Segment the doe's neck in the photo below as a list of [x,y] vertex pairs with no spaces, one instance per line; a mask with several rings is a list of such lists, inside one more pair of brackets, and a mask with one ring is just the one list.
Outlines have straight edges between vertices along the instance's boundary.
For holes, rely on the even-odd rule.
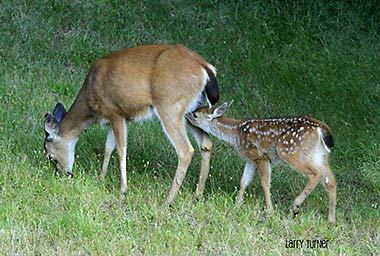
[[83,86],[80,91],[73,104],[60,123],[60,128],[59,135],[69,140],[72,140],[76,138],[90,125],[95,122],[94,114],[89,105],[87,96],[85,86]]

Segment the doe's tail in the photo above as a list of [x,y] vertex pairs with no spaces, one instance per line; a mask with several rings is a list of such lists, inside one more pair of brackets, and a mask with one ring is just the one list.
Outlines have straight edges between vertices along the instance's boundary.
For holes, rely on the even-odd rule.
[[203,67],[206,71],[208,75],[209,80],[208,78],[205,88],[205,93],[206,91],[207,98],[210,104],[212,105],[216,104],[219,99],[219,93],[218,84],[216,78],[216,72],[214,67],[210,65],[204,65]]

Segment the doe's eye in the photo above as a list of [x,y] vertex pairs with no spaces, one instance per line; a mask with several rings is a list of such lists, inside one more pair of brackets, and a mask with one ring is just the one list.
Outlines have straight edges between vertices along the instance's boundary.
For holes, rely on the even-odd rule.
[[193,113],[193,117],[196,118],[199,116],[195,113]]

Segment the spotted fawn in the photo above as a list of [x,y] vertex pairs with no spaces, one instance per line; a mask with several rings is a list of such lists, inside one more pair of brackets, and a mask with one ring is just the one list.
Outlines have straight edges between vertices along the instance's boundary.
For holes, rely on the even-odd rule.
[[271,165],[284,162],[308,178],[308,182],[303,190],[296,198],[293,205],[293,213],[298,214],[300,206],[313,190],[320,181],[328,193],[329,201],[329,214],[328,219],[330,223],[335,223],[336,193],[336,183],[328,162],[328,157],[331,149],[334,145],[334,139],[328,126],[320,121],[310,117],[292,117],[264,119],[237,120],[223,116],[230,104],[224,103],[218,107],[207,108],[203,107],[186,116],[190,123],[206,132],[211,134],[233,146],[242,158],[246,160],[246,164],[244,170],[240,183],[240,190],[237,199],[237,204],[240,205],[243,200],[244,191],[251,181],[257,167],[261,178],[261,184],[264,191],[267,210],[270,214],[273,210],[270,194]]

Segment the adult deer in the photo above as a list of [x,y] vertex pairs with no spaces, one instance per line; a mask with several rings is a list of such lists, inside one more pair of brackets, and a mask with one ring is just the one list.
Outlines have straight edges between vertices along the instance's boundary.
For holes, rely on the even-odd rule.
[[333,137],[328,126],[321,122],[311,117],[293,117],[265,119],[237,120],[223,116],[228,107],[227,102],[220,106],[210,108],[202,107],[185,117],[194,125],[228,143],[234,147],[242,158],[247,160],[240,184],[240,190],[237,199],[237,205],[242,203],[245,189],[251,181],[256,167],[261,175],[261,184],[264,191],[267,211],[272,213],[273,209],[270,195],[271,163],[285,162],[292,167],[308,178],[308,182],[305,188],[295,200],[293,206],[293,212],[297,214],[301,205],[317,184],[321,182],[327,191],[329,199],[329,214],[328,221],[335,224],[336,193],[336,183],[328,162],[328,154],[334,145]]
[[[178,157],[178,164],[167,200],[168,204],[173,202],[180,188],[193,155],[194,150],[189,141],[186,131],[184,114],[194,111],[206,98],[210,106],[215,104],[219,97],[215,68],[193,51],[180,45],[154,45],[135,47],[116,52],[95,61],[90,70],[82,87],[68,113],[59,102],[52,113],[45,114],[45,150],[48,157],[56,160],[58,169],[71,176],[73,167],[75,146],[79,136],[87,127],[98,120],[108,122],[111,126],[106,140],[104,160],[100,177],[104,179],[112,151],[117,147],[120,164],[121,178],[121,193],[127,192],[126,167],[127,129],[129,121],[149,119],[156,116],[160,121],[164,131],[175,149]],[[189,127],[201,151],[201,168],[196,193],[197,198],[202,194],[208,174],[211,153],[212,143],[207,134],[195,127]]]

